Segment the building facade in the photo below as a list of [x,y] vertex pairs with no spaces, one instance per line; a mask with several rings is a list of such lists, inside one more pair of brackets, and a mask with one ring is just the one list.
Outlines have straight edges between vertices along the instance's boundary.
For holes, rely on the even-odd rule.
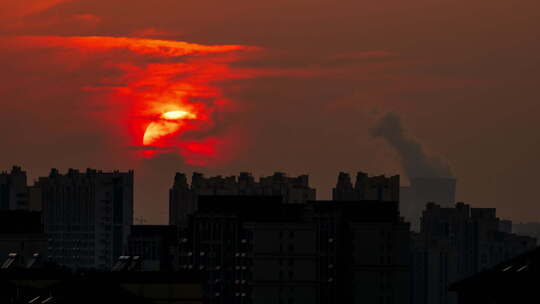
[[190,217],[189,226],[180,232],[180,267],[188,270],[195,269],[204,273],[206,278],[205,294],[209,303],[353,303],[409,303],[409,280],[410,276],[409,245],[409,225],[399,217],[398,202],[364,201],[318,201],[301,204],[285,204],[281,198],[274,196],[200,196],[197,212]]
[[142,271],[170,271],[177,266],[174,259],[176,255],[177,245],[177,230],[175,226],[163,225],[135,225],[131,227],[131,233],[128,239],[128,246],[127,255],[132,256],[139,256],[142,260]]
[[43,206],[43,216],[45,231],[48,236],[49,258],[56,263],[73,268],[88,268],[109,269],[126,248],[127,240],[133,220],[133,171],[125,172],[105,172],[89,169],[85,172],[71,169],[65,174],[61,174],[54,168],[48,177],[41,177],[36,185],[41,189]]

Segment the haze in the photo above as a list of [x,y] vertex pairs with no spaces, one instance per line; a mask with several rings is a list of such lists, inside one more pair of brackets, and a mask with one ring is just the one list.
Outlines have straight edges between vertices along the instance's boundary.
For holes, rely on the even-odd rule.
[[[454,175],[458,180],[458,199],[479,207],[496,207],[500,216],[518,221],[537,220],[540,205],[535,191],[540,169],[539,99],[540,61],[540,2],[532,0],[501,1],[401,0],[374,1],[324,0],[235,1],[121,0],[22,1],[0,0],[0,130],[0,169],[20,165],[34,177],[48,174],[50,168],[136,169],[136,216],[143,216],[150,223],[164,223],[167,218],[167,192],[176,171],[229,175],[251,170],[256,176],[282,170],[292,175],[308,173],[320,199],[328,198],[339,171],[402,174],[406,183],[409,174]],[[197,119],[186,119],[167,127],[161,115],[173,111],[195,112]],[[153,123],[167,129],[156,143],[142,144],[145,131]]]

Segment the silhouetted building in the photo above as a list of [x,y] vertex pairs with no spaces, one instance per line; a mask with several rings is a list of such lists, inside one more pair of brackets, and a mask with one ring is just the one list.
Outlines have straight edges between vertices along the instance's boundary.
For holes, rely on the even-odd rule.
[[537,248],[503,262],[485,271],[479,273],[455,283],[451,286],[450,290],[457,293],[458,304],[482,304],[533,303],[538,296],[537,286],[540,275],[540,249]]
[[202,281],[200,276],[195,272],[182,271],[178,272],[101,272],[73,273],[62,269],[46,268],[42,269],[20,269],[5,271],[0,271],[0,303],[65,304],[123,303],[136,304],[156,304],[160,303],[181,304],[202,304]]
[[35,254],[47,257],[47,238],[43,230],[41,219],[41,213],[37,212],[32,212],[20,210],[13,211],[0,211],[0,263],[6,260],[10,254],[14,254],[14,260],[9,267],[16,267],[26,265],[31,262]]
[[33,211],[42,211],[42,204],[43,206],[42,197],[42,193],[41,189],[38,185],[35,185],[27,187],[28,201],[28,210]]
[[189,185],[185,174],[177,173],[175,177],[174,183],[169,193],[169,224],[187,226],[187,219],[188,215],[193,214],[197,209],[198,196],[203,195],[238,195],[261,196],[278,196],[286,203],[302,203],[316,199],[316,190],[309,187],[309,179],[307,175],[303,175],[296,177],[288,177],[283,173],[278,172],[271,176],[267,177],[261,177],[257,183],[250,173],[242,172],[238,177],[234,176],[224,177],[219,176],[206,178],[200,173],[193,173],[191,185]]
[[412,302],[421,304],[456,303],[456,295],[448,292],[448,288],[452,283],[493,266],[503,261],[527,251],[535,247],[536,240],[528,237],[524,237],[509,233],[503,230],[508,230],[496,216],[496,210],[492,208],[472,208],[468,205],[463,203],[457,203],[454,208],[445,207],[432,203],[428,203],[421,219],[421,233],[412,233],[412,255],[413,273],[412,278],[413,288],[411,292]]
[[499,223],[499,231],[500,231],[508,233],[512,233],[512,228],[513,224],[511,220],[500,220]]
[[180,266],[185,269],[195,269],[205,273],[206,281],[205,294],[209,303],[354,303],[361,301],[372,303],[409,303],[409,226],[400,219],[397,202],[365,201],[322,201],[303,204],[285,204],[280,197],[250,196],[200,196],[198,210],[191,218],[189,227],[181,232],[180,247]]
[[27,177],[25,171],[22,171],[21,167],[14,166],[10,172],[5,171],[0,173],[0,210],[13,210],[28,209]]
[[388,178],[383,175],[370,177],[366,173],[358,172],[355,183],[353,187],[349,173],[340,172],[338,176],[338,181],[335,188],[333,190],[333,200],[340,201],[358,201],[363,200],[386,201],[399,201],[400,181],[399,175],[388,177]]
[[[321,258],[329,260],[328,271],[329,280],[335,283],[339,301],[330,298],[328,303],[409,303],[410,264],[409,257],[409,224],[404,222],[399,213],[398,202],[367,201],[349,202],[318,202],[314,203],[315,219],[319,224],[320,243],[317,245],[322,249]],[[323,273],[327,271],[323,267]]]
[[401,187],[400,192],[400,210],[406,221],[411,222],[411,229],[418,232],[420,223],[419,220],[425,205],[430,202],[436,203],[444,207],[450,207],[455,203],[456,179],[450,178],[411,178],[409,187]]
[[459,278],[457,271],[457,265],[459,258],[457,250],[451,245],[449,240],[435,240],[427,241],[424,234],[411,232],[411,255],[413,268],[411,280],[411,303],[419,304],[436,303],[455,303],[455,295],[448,292],[448,286]]
[[44,226],[48,236],[49,258],[58,263],[73,268],[89,268],[110,269],[115,259],[123,253],[127,245],[127,240],[133,220],[133,170],[126,173],[116,171],[112,172],[105,172],[89,169],[84,173],[71,169],[64,176],[54,168],[48,177],[41,177],[37,183],[42,192]]
[[180,247],[180,267],[190,270],[194,269],[204,273],[206,280],[205,295],[208,303],[231,303],[244,302],[251,298],[250,285],[249,287],[252,263],[251,256],[248,256],[252,243],[252,238],[243,226],[244,221],[252,221],[266,219],[279,218],[282,212],[281,197],[224,196],[200,196],[198,210],[191,218],[189,228],[181,232]]
[[135,225],[131,227],[131,233],[128,239],[128,247],[127,254],[133,256],[140,256],[142,260],[141,269],[147,271],[171,271],[174,267],[174,258],[177,254],[177,231],[176,226],[158,225]]
[[513,223],[512,228],[513,233],[520,235],[532,237],[537,239],[537,241],[540,241],[540,223],[536,222],[528,222],[526,223]]

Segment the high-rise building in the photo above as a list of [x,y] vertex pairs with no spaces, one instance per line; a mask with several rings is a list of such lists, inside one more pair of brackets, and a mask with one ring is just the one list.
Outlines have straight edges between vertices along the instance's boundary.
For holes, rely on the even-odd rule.
[[328,301],[328,303],[409,303],[409,288],[410,271],[409,248],[409,224],[403,221],[399,213],[398,201],[376,201],[320,202],[314,203],[315,213],[319,224],[320,248],[329,248],[327,252],[320,252],[323,260],[328,259],[331,265],[328,265],[329,281],[335,281],[338,293],[345,296],[338,301]]
[[184,173],[176,173],[173,185],[169,192],[169,225],[179,225],[183,226],[187,225],[188,216],[196,211],[197,207],[197,194],[191,188]]
[[250,173],[242,172],[238,177],[234,176],[225,177],[219,176],[206,178],[203,174],[194,172],[190,186],[184,173],[177,173],[175,177],[173,185],[169,193],[169,224],[176,225],[186,226],[188,215],[193,214],[197,209],[197,205],[198,197],[202,195],[239,195],[262,196],[276,196],[281,198],[284,203],[302,203],[316,199],[316,190],[309,186],[309,179],[307,175],[303,175],[296,177],[288,177],[286,174],[278,172],[271,176],[260,178],[259,182],[256,182]]
[[36,185],[31,186],[27,187],[28,199],[28,210],[31,211],[42,211],[42,203],[43,205],[42,198],[42,192],[40,187]]
[[41,197],[43,204],[43,215],[45,230],[48,236],[49,258],[59,264],[74,268],[88,268],[109,269],[126,248],[127,240],[133,220],[133,171],[125,172],[105,172],[89,169],[85,172],[71,169],[65,174],[61,174],[54,168],[48,177],[41,177],[35,185],[40,188],[42,193]]
[[424,304],[451,304],[457,301],[456,295],[447,291],[450,284],[484,270],[534,248],[536,243],[536,239],[509,233],[508,221],[502,226],[494,208],[472,208],[468,205],[463,203],[457,203],[454,208],[441,206],[433,203],[428,203],[423,213],[420,233],[412,234],[412,256],[413,269],[411,294],[413,303]]
[[450,207],[455,203],[456,183],[456,179],[450,178],[411,178],[410,182],[410,186],[400,188],[400,210],[402,215],[407,221],[411,223],[411,229],[415,231],[419,231],[420,225],[420,218],[423,210],[426,204],[432,202],[444,207]]
[[399,175],[389,177],[381,176],[377,176],[369,177],[367,173],[359,172],[357,174],[356,181],[353,187],[349,173],[340,172],[338,176],[338,181],[335,188],[333,190],[333,200],[342,201],[355,201],[364,200],[387,201],[399,202],[400,180]]
[[14,166],[10,172],[4,171],[0,173],[0,210],[15,210],[28,209],[28,203],[27,180],[26,172],[21,169],[21,167]]
[[409,282],[410,272],[409,249],[409,225],[399,217],[398,202],[364,201],[316,201],[303,204],[285,204],[281,198],[274,196],[200,196],[197,211],[190,217],[189,226],[180,231],[180,268],[203,271],[207,283],[205,287],[206,301],[212,303],[354,303],[365,301],[371,303],[409,303]]

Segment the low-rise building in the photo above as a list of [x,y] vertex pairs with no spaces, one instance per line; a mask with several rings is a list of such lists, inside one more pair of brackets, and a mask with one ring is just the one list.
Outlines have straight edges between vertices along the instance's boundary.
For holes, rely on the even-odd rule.
[[40,269],[30,269],[0,270],[0,303],[30,303],[47,304],[51,303],[64,304],[124,303],[137,304],[203,304],[203,285],[200,275],[195,271],[161,272],[130,271],[124,272],[97,272],[75,273],[65,269],[51,268],[44,268]]
[[41,213],[19,210],[13,210],[11,211],[0,211],[0,262],[6,260],[10,254],[14,254],[15,260],[13,266],[25,265],[33,259],[35,254],[37,254],[42,257],[46,257],[48,252],[47,237],[43,230],[43,226],[41,220]]
[[493,267],[470,277],[466,278],[451,285],[450,290],[457,294],[457,304],[485,304],[528,303],[534,302],[537,295],[537,283],[540,276],[540,249],[537,248],[500,263]]

